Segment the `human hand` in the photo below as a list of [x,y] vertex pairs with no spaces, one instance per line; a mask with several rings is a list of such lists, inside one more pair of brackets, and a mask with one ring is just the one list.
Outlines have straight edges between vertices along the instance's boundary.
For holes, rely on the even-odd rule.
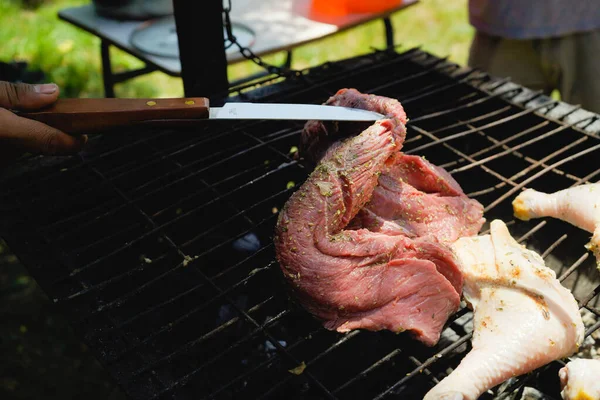
[[0,164],[5,164],[17,158],[24,153],[30,153],[50,155],[64,155],[73,154],[81,150],[87,141],[86,135],[75,136],[69,135],[54,128],[37,121],[19,116],[9,110],[35,110],[52,104],[58,99],[59,89],[57,85],[51,84],[34,85],[21,83],[15,84],[0,80]]

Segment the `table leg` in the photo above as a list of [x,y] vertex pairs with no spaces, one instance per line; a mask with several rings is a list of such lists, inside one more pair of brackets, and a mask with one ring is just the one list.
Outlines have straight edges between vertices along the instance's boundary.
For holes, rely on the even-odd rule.
[[282,67],[286,68],[290,68],[291,67],[292,59],[292,50],[288,50],[286,53],[286,58],[283,64],[282,63]]
[[383,18],[383,20],[385,29],[387,49],[391,49],[395,46],[394,41],[394,31],[393,26],[391,20],[389,16],[387,16]]
[[102,67],[105,98],[115,98],[113,77],[111,66],[109,48],[110,44],[105,40],[101,40],[101,49]]

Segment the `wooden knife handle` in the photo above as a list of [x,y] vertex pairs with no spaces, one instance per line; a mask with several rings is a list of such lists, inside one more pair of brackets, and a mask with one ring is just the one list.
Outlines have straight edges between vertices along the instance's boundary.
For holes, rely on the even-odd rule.
[[58,100],[49,107],[31,112],[16,112],[20,116],[39,121],[56,128],[66,133],[73,134],[98,133],[99,132],[146,121],[156,121],[159,125],[161,120],[200,119],[209,119],[209,100],[205,98],[166,98],[144,99],[112,98],[68,98]]

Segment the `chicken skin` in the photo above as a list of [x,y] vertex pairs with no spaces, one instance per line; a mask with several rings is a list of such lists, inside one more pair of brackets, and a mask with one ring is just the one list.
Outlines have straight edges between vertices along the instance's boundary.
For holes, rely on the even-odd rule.
[[425,400],[443,399],[448,400],[473,400],[489,389],[512,377],[524,374],[557,359],[572,355],[584,340],[584,328],[577,304],[572,294],[560,284],[552,270],[547,268],[538,254],[521,246],[513,239],[504,223],[498,219],[491,222],[491,234],[481,236],[460,238],[451,246],[459,261],[458,265],[464,276],[463,296],[474,311],[473,348],[450,375],[445,378],[425,396]]
[[525,221],[533,218],[550,217],[557,218],[591,233],[592,237],[586,248],[594,253],[598,263],[600,263],[600,183],[592,183],[573,187],[549,194],[530,189],[526,189],[517,196],[512,204],[515,217]]
[[558,372],[562,389],[561,394],[563,400],[600,400],[600,360],[588,359],[577,359],[570,362]]

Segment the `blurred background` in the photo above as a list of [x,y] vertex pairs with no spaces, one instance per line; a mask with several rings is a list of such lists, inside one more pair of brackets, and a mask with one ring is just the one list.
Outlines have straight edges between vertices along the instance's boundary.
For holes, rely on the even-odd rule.
[[[99,39],[57,18],[57,12],[63,8],[88,4],[91,0],[0,0],[0,62],[27,61],[29,68],[42,70],[50,81],[57,83],[66,97],[103,97]],[[449,56],[450,60],[462,64],[466,63],[469,45],[474,32],[467,19],[467,0],[423,0],[418,4],[396,13],[392,17],[395,33],[395,43],[401,45],[400,50],[418,46],[437,55]],[[369,52],[372,47],[385,48],[385,39],[382,21],[374,21],[330,37],[293,49],[293,68],[300,69]],[[116,85],[116,97],[159,97],[180,96],[184,93],[180,79],[169,77],[159,71]],[[114,72],[143,67],[142,62],[117,49],[111,48],[111,56]],[[261,69],[250,62],[243,62],[230,66],[228,73],[231,81]],[[264,57],[265,61],[280,64],[286,56],[282,53]]]
[[[75,337],[66,320],[58,313],[24,268],[0,239],[0,399],[123,399],[122,395],[83,343]],[[99,44],[98,38],[58,19],[57,12],[63,8],[88,4],[90,0],[0,0],[0,65],[18,75],[19,80],[35,82],[40,81],[57,83],[61,88],[61,97],[104,97]],[[474,32],[467,19],[467,0],[421,0],[418,4],[396,13],[392,17],[395,33],[395,43],[400,45],[399,51],[418,46],[438,56],[448,56],[450,60],[462,65],[466,64],[470,42]],[[378,20],[294,49],[292,68],[300,69],[370,52],[374,48],[385,48],[383,24]],[[183,95],[182,79],[170,77],[158,71],[115,85],[115,97],[174,97]],[[142,62],[115,48],[110,48],[114,73],[142,67]],[[260,68],[248,61],[229,66],[229,79],[233,80],[257,72]],[[265,57],[266,62],[281,64],[286,56],[281,53]]]

